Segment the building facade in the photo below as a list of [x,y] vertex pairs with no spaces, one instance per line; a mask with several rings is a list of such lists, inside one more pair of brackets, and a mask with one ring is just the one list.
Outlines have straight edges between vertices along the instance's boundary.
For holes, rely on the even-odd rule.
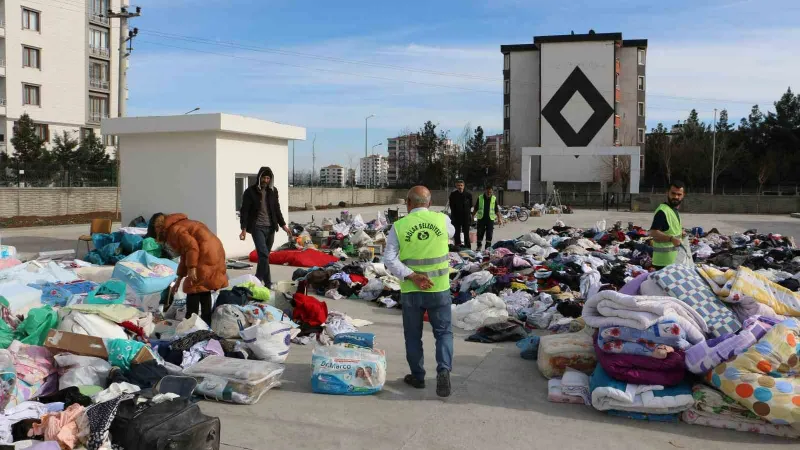
[[511,176],[520,185],[530,185],[531,192],[550,190],[558,183],[582,190],[602,190],[619,179],[619,160],[614,156],[584,155],[574,156],[531,156],[530,165],[530,179],[522,183],[522,149],[528,147],[546,148],[636,146],[642,149],[639,160],[630,164],[644,165],[643,152],[645,136],[646,90],[646,63],[647,39],[624,40],[621,33],[590,33],[534,37],[533,43],[501,46],[503,57],[504,90],[503,94],[504,140],[510,144]]
[[503,134],[499,134],[495,135],[491,135],[486,137],[486,144],[488,151],[494,154],[498,162],[501,160],[502,156],[503,147],[505,143]]
[[343,187],[346,185],[347,177],[347,171],[344,167],[337,165],[329,165],[320,169],[320,184],[324,186]]
[[381,155],[372,155],[368,157],[360,158],[359,177],[359,184],[369,187],[383,187],[388,185],[388,175],[389,167],[387,158]]
[[[388,185],[393,186],[415,180],[407,180],[408,175],[406,171],[411,167],[421,162],[421,156],[418,148],[420,137],[418,133],[411,134],[387,139],[388,157],[387,180]],[[447,139],[442,146],[432,158],[437,159],[447,155],[454,155],[460,150],[458,145],[454,144],[453,140]]]
[[[0,0],[0,147],[9,155],[14,155],[10,140],[13,135],[14,123],[26,112],[35,123],[38,135],[51,144],[55,136],[65,130],[77,137],[93,132],[100,136],[100,121],[104,118],[116,116],[118,91],[118,53],[119,20],[106,18],[108,9],[119,11],[121,4],[120,0],[82,0],[66,2],[31,0]],[[111,138],[106,138],[106,145],[112,145]]]

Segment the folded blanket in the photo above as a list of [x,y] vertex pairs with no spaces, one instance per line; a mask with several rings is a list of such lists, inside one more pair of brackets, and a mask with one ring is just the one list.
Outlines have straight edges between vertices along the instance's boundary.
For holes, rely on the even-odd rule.
[[561,379],[555,378],[548,380],[548,401],[557,403],[580,404],[585,404],[585,401],[582,397],[563,393]]
[[716,338],[701,342],[686,350],[686,363],[687,369],[696,374],[704,374],[721,363],[747,350],[765,335],[767,331],[777,324],[779,320],[760,316],[754,316],[745,320],[742,328],[737,334],[729,334]]
[[697,343],[705,340],[708,327],[703,317],[686,304],[672,297],[631,296],[614,291],[602,291],[587,300],[584,306],[582,314],[587,325],[594,328],[599,328],[611,326],[623,326],[643,330],[666,320],[672,320],[678,323],[685,332],[687,340],[691,343]]
[[617,380],[629,383],[651,385],[673,386],[683,382],[685,375],[685,354],[679,350],[669,353],[665,359],[659,359],[647,356],[608,353],[600,350],[598,342],[595,342],[595,348],[597,361],[610,376]]
[[729,416],[724,416],[697,410],[693,407],[681,414],[681,420],[689,424],[725,429],[741,431],[774,436],[790,438],[800,438],[800,432],[789,425],[781,425],[771,424],[765,421],[757,422],[753,422]]
[[[793,292],[746,267],[742,266],[735,270],[730,270],[723,272],[710,266],[704,265],[697,269],[718,297],[728,303],[741,305],[748,310],[759,310],[760,314],[772,317],[791,316],[796,317],[800,316],[800,293]],[[768,313],[772,311],[774,315]]]
[[667,345],[679,349],[686,349],[692,345],[686,340],[686,333],[677,321],[670,319],[666,319],[644,330],[627,327],[604,327],[599,329],[599,336],[604,342],[611,341],[621,341],[642,344],[653,347],[659,344]]
[[615,410],[653,414],[672,414],[681,412],[691,407],[694,403],[691,393],[691,387],[687,382],[671,387],[666,387],[658,385],[646,385],[628,384],[611,378],[599,364],[591,378],[592,405],[600,411]]
[[656,422],[677,423],[680,416],[677,414],[656,414],[633,412],[614,410],[610,410],[606,412],[612,416],[620,417],[637,420]]

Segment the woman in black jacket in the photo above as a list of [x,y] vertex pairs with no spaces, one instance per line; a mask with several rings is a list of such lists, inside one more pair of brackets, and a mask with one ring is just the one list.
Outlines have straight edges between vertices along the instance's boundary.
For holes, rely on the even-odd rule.
[[285,221],[281,212],[277,190],[274,186],[274,177],[271,168],[263,167],[258,171],[257,182],[244,191],[240,213],[240,222],[241,228],[240,239],[245,241],[247,232],[252,234],[258,256],[258,262],[255,276],[265,284],[268,288],[271,284],[269,256],[274,240],[275,233],[278,228],[284,229],[291,240],[292,234]]

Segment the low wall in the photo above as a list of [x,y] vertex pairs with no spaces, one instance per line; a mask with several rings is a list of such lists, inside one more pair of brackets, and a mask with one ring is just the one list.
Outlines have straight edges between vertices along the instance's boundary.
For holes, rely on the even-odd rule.
[[[681,206],[681,212],[698,213],[744,214],[788,214],[800,211],[800,196],[727,195],[695,194],[688,193]],[[664,202],[665,198],[664,193],[634,195],[632,201],[632,209],[642,211],[654,211],[659,204]]]
[[[316,206],[331,205],[336,205],[340,202],[344,202],[348,205],[381,204],[398,204],[400,199],[405,199],[408,189],[365,189],[333,188],[325,187],[313,188],[313,200],[311,187],[290,187],[289,192],[289,207],[301,208],[310,203]],[[448,193],[442,190],[432,191],[432,200],[435,205],[444,206],[447,202]]]
[[115,211],[117,207],[117,187],[89,187],[85,188],[0,188],[0,217],[29,216],[39,216],[44,217],[77,214],[85,214],[104,211],[109,212]]

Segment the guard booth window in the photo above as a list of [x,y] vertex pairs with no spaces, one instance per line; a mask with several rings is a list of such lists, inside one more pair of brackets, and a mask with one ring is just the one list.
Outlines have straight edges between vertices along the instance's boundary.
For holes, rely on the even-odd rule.
[[250,186],[256,182],[257,174],[235,174],[235,203],[237,213],[241,208],[242,202],[242,198],[245,190]]

